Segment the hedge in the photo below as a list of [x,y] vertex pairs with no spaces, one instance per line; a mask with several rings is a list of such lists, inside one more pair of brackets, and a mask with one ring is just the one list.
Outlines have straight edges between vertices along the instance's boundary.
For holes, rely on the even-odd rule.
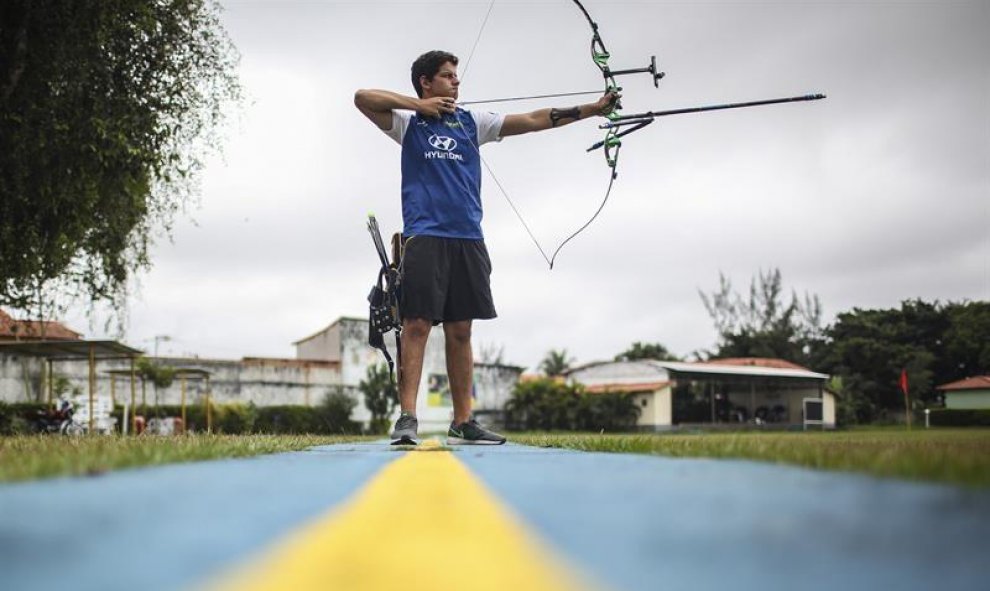
[[43,411],[48,407],[46,403],[23,402],[19,403],[7,403],[0,401],[0,435],[10,435],[25,434],[35,432],[35,423],[38,412]]
[[[344,396],[331,395],[316,407],[290,405],[266,407],[257,407],[252,404],[211,404],[212,432],[230,434],[263,433],[278,434],[361,434],[361,424],[351,420],[350,415],[355,403]],[[45,411],[47,403],[5,403],[0,400],[0,435],[12,435],[32,433],[36,431],[36,418],[39,411]],[[203,404],[186,405],[186,420],[189,431],[204,432],[207,425],[205,408]],[[138,407],[138,415],[144,412],[145,420],[153,418],[181,417],[180,405],[158,405],[145,408]],[[111,415],[117,419],[118,430],[123,422],[123,406],[117,405]]]
[[949,426],[953,427],[968,426],[977,426],[986,427],[990,426],[990,409],[931,409],[929,418],[931,426]]

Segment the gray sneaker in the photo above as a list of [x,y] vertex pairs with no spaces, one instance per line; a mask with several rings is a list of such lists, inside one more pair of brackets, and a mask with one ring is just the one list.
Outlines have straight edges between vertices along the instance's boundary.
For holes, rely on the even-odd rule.
[[391,445],[418,445],[418,421],[415,416],[408,414],[402,414],[398,419],[391,434]]
[[447,440],[447,445],[500,445],[506,443],[506,438],[496,433],[485,430],[476,420],[472,419],[458,425],[452,423],[448,431]]

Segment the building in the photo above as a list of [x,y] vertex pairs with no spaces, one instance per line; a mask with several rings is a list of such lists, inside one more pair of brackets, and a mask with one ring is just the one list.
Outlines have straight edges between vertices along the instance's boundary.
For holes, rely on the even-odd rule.
[[[204,404],[209,387],[210,401],[216,404],[254,404],[259,406],[320,404],[328,393],[342,391],[357,401],[351,419],[367,424],[370,416],[358,387],[370,366],[385,362],[381,353],[367,344],[368,321],[360,318],[340,318],[323,329],[295,343],[296,359],[250,357],[234,360],[187,357],[151,357],[153,363],[208,375],[211,379],[176,379],[168,388],[156,388],[147,383],[135,393],[136,403],[148,406],[177,405],[184,399],[188,405]],[[452,417],[452,407],[446,372],[444,334],[438,326],[431,335],[426,353],[417,411],[422,432],[445,431]],[[49,397],[44,358],[0,353],[0,402],[43,402]],[[474,408],[479,415],[501,411],[522,371],[520,367],[501,364],[476,363],[474,379]],[[42,333],[45,340],[66,339],[81,341],[82,335],[54,322],[40,323],[14,320],[0,310],[0,341],[40,341]],[[124,359],[100,362],[95,378],[96,395],[110,396],[119,404],[130,401],[129,362]],[[54,378],[64,378],[72,390],[87,391],[89,380],[87,364],[58,359],[51,361]],[[394,338],[387,336],[394,360]]]
[[637,425],[639,429],[660,431],[688,425],[708,425],[756,424],[786,428],[804,424],[804,399],[822,400],[822,421],[827,428],[835,427],[835,394],[824,389],[828,376],[783,360],[758,358],[713,359],[706,362],[676,362],[649,360],[601,362],[588,364],[571,370],[567,375],[568,382],[584,385],[589,393],[620,392],[632,394],[642,410]]
[[[18,354],[7,354],[0,352],[0,402],[10,402],[41,401],[46,399],[44,386],[45,362],[43,358]],[[81,341],[83,335],[68,328],[59,322],[26,320],[16,320],[0,308],[0,343],[36,343],[44,341]],[[84,366],[81,374],[83,385],[86,380],[86,370]]]
[[935,387],[942,392],[945,398],[945,408],[950,409],[990,409],[990,375],[984,375],[967,378]]

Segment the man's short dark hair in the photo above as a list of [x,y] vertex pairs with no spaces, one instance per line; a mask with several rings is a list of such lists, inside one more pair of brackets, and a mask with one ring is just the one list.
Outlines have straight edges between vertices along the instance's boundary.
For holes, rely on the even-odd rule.
[[422,98],[423,94],[422,86],[420,82],[420,77],[425,76],[430,80],[437,74],[444,63],[450,63],[456,66],[458,63],[458,57],[448,52],[435,50],[425,53],[420,56],[413,62],[411,70],[411,77],[413,85],[418,97]]

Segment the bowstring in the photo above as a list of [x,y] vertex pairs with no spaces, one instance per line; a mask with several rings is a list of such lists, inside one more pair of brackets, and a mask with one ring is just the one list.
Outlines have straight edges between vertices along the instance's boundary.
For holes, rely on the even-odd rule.
[[[561,242],[554,252],[552,256],[548,256],[504,187],[482,154],[478,145],[469,134],[468,140],[478,155],[479,159],[498,188],[504,198],[547,264],[552,271],[556,257],[564,246],[589,226],[600,214],[608,200],[616,177],[614,164],[613,164],[608,186],[603,200],[594,214],[587,222]],[[462,83],[466,78],[467,72],[495,4],[495,0],[492,0],[489,6],[459,79]],[[576,2],[591,23],[590,17],[580,3]],[[594,56],[594,39],[592,45],[592,53]]]
[[582,226],[563,241],[554,252],[549,262],[550,268],[552,271],[556,257],[564,246],[565,245],[589,226],[596,219],[603,209],[607,202],[616,177],[614,174],[610,176],[610,180],[604,198],[602,202],[592,217]]
[[495,0],[492,0],[489,6],[473,45],[460,76],[459,79],[462,83],[464,81],[475,52],[477,48],[484,30],[494,7]]
[[[535,236],[502,184],[480,151],[480,147],[476,143],[474,139],[468,135],[468,140],[478,155],[479,159],[496,185],[513,212],[524,228],[529,237],[551,269],[553,265],[551,258],[547,256],[546,252]],[[494,7],[495,0],[491,0],[487,11],[472,47],[459,80],[463,83],[476,50]]]

